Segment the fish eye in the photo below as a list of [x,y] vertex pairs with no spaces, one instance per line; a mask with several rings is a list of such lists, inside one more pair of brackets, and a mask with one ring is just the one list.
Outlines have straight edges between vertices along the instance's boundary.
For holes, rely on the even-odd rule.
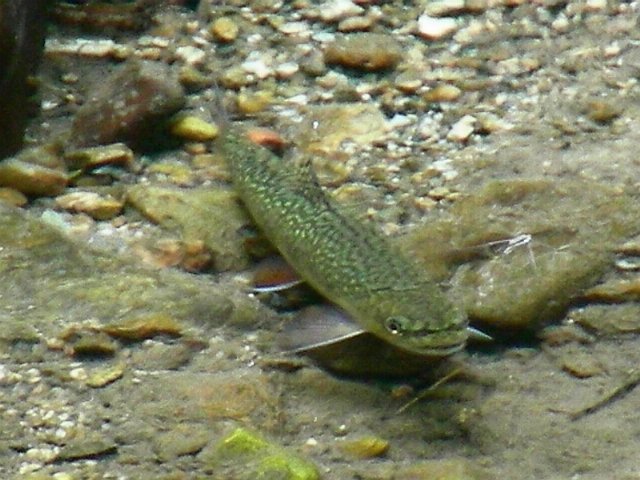
[[393,316],[387,318],[384,323],[385,328],[392,334],[396,335],[401,333],[406,330],[407,318],[400,316]]

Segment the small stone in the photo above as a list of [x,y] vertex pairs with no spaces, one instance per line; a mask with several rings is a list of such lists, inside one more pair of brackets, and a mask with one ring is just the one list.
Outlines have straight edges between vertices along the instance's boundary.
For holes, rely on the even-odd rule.
[[629,280],[617,280],[604,283],[591,288],[585,292],[584,296],[586,300],[597,302],[615,303],[630,302],[636,302],[640,301],[640,276]]
[[247,93],[243,92],[238,95],[236,100],[239,111],[245,114],[254,114],[265,110],[273,101],[273,93],[266,91],[261,91],[254,93]]
[[478,125],[477,131],[481,133],[491,134],[500,131],[509,130],[513,128],[512,124],[502,119],[496,115],[492,113],[482,113],[477,115]]
[[447,140],[452,141],[459,142],[463,142],[467,140],[473,132],[476,122],[476,118],[470,115],[466,115],[453,125],[451,129],[447,135]]
[[431,199],[436,200],[442,200],[448,197],[451,193],[451,191],[446,187],[437,187],[431,190],[430,190],[428,194]]
[[54,196],[59,194],[65,189],[68,179],[66,174],[62,171],[30,163],[14,158],[9,158],[0,162],[0,186],[8,187],[29,196]]
[[84,148],[73,150],[65,153],[64,158],[65,162],[70,169],[79,169],[85,171],[95,169],[107,165],[114,165],[126,167],[130,167],[133,163],[134,158],[132,150],[123,143],[116,143],[108,145]]
[[89,459],[116,452],[117,450],[117,444],[111,440],[103,437],[98,434],[93,433],[84,435],[78,435],[68,443],[62,447],[60,451],[56,457],[56,461],[71,461],[81,459]]
[[431,16],[444,16],[448,15],[457,14],[464,11],[468,0],[437,0],[433,1],[429,1],[426,5],[424,13]]
[[418,18],[417,27],[417,34],[421,37],[427,40],[438,40],[453,34],[458,29],[458,22],[453,18],[447,17],[437,18],[426,15],[422,15]]
[[330,64],[337,64],[345,67],[368,71],[375,71],[395,68],[402,58],[402,50],[400,44],[390,35],[363,32],[343,35],[328,45],[324,53],[325,61]]
[[158,335],[163,335],[178,336],[182,335],[183,328],[182,324],[168,314],[162,313],[156,313],[143,316],[130,318],[119,322],[108,324],[100,329],[113,337],[128,340],[141,340]]
[[460,97],[462,93],[461,89],[453,85],[449,84],[441,84],[426,92],[423,96],[424,100],[431,102],[451,102],[456,100]]
[[167,432],[163,432],[154,438],[153,445],[154,451],[161,462],[173,461],[180,456],[197,454],[208,442],[210,437],[208,433],[205,429],[199,429],[191,425],[179,425]]
[[338,25],[337,30],[341,32],[351,32],[364,31],[368,30],[372,27],[375,22],[374,17],[370,16],[359,16],[343,19]]
[[387,133],[387,122],[381,110],[375,105],[371,103],[337,103],[310,107],[305,116],[306,121],[301,126],[308,129],[300,132],[298,144],[305,145],[310,152],[337,152],[341,149],[340,145],[347,140],[360,145],[367,145],[379,140]]
[[592,121],[603,124],[609,123],[620,116],[622,112],[622,110],[620,106],[610,101],[594,100],[596,101],[589,102],[586,109],[587,111],[587,115]]
[[80,333],[78,337],[72,341],[71,346],[74,355],[79,356],[111,356],[117,351],[118,345],[107,335],[101,332],[88,331],[86,332]]
[[28,200],[26,196],[17,190],[12,188],[8,188],[0,187],[0,201],[17,207],[21,207],[27,204]]
[[85,382],[87,386],[94,388],[100,388],[112,383],[122,377],[126,368],[124,363],[119,363],[111,367],[96,369],[89,374]]
[[595,12],[603,10],[607,8],[607,0],[586,0],[585,9],[585,10],[593,12]]
[[349,17],[359,15],[364,12],[363,8],[357,5],[350,0],[330,0],[319,6],[320,14],[320,19],[325,22],[330,23],[339,21]]
[[238,36],[239,32],[239,28],[235,21],[229,17],[220,17],[211,24],[209,29],[214,38],[218,41],[225,43],[233,42]]
[[379,457],[385,455],[389,448],[389,442],[381,438],[373,436],[368,436],[353,440],[346,440],[338,444],[340,450],[352,457],[362,459]]
[[616,335],[640,332],[640,304],[636,303],[624,303],[617,305],[590,305],[571,311],[569,315],[570,319],[576,323],[591,331],[595,331],[600,335]]
[[174,160],[169,159],[167,160],[152,164],[146,171],[150,174],[154,174],[162,176],[163,178],[176,185],[183,186],[191,186],[194,180],[194,172],[187,164]]
[[186,116],[177,120],[171,127],[171,133],[176,136],[188,141],[202,142],[214,140],[219,135],[219,127],[214,123],[208,122],[198,117],[192,116]]
[[88,191],[77,191],[56,197],[55,201],[58,206],[69,211],[84,213],[97,220],[106,220],[111,219],[119,215],[123,208],[124,202],[116,199],[110,195],[101,195],[97,193]]
[[[271,442],[259,435],[243,428],[237,428],[224,438],[209,451],[203,451],[200,456],[202,460],[217,472],[223,472],[230,467],[237,468],[241,463],[248,472],[243,478],[268,478],[290,480],[319,480],[320,476],[316,467],[304,458],[294,455],[287,450]],[[231,475],[224,475],[220,478],[231,478]]]
[[294,62],[287,62],[277,66],[275,70],[276,74],[279,79],[289,79],[298,72],[300,68],[298,64]]
[[273,74],[273,69],[271,63],[271,59],[263,55],[255,53],[249,56],[241,65],[241,67],[245,72],[254,76],[259,79],[265,79]]
[[176,56],[188,65],[194,66],[203,64],[206,57],[206,53],[202,49],[189,45],[185,46],[181,46],[176,49]]
[[420,72],[413,70],[408,70],[399,74],[396,78],[394,84],[396,88],[404,93],[410,94],[414,93],[422,86],[423,80]]
[[189,65],[185,65],[180,69],[179,76],[179,83],[190,92],[198,92],[211,85],[212,85],[213,81],[210,76],[206,75],[196,68]]
[[590,355],[584,352],[573,352],[566,355],[561,358],[561,366],[564,371],[577,378],[588,378],[599,374],[603,372],[602,365],[594,358]]

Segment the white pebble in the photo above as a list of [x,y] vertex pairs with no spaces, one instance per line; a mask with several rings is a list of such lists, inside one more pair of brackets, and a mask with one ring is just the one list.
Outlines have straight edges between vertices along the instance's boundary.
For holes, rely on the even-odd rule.
[[465,8],[466,4],[466,0],[437,0],[435,1],[431,1],[427,3],[425,11],[426,14],[436,16],[440,16],[460,12]]
[[298,64],[294,62],[286,62],[276,67],[276,73],[279,79],[287,79],[294,75],[294,74],[298,72],[299,68]]
[[176,48],[176,56],[182,60],[189,65],[195,65],[203,63],[205,56],[205,52],[201,49],[191,46],[184,46]]
[[319,6],[321,20],[327,22],[333,22],[343,20],[343,19],[359,15],[365,10],[363,8],[355,4],[350,0],[331,0]]
[[309,27],[308,23],[300,21],[296,22],[289,22],[282,24],[279,28],[280,32],[286,35],[302,37],[307,38],[311,35],[311,31]]
[[587,0],[585,6],[588,11],[597,11],[606,9],[607,5],[607,0]]
[[49,462],[55,458],[56,454],[55,450],[48,448],[29,448],[25,453],[25,455],[29,460],[42,462],[45,463]]
[[466,141],[473,132],[476,121],[476,118],[470,115],[465,115],[453,125],[451,129],[447,135],[447,140],[451,141],[462,142]]
[[458,23],[454,18],[448,17],[436,18],[423,14],[418,18],[417,27],[417,31],[418,35],[427,40],[433,40],[445,37],[455,32],[458,27]]
[[87,373],[85,369],[81,367],[79,367],[71,370],[69,374],[72,379],[82,381],[87,379],[88,377]]
[[263,59],[259,58],[257,59],[250,59],[242,63],[242,67],[246,72],[254,75],[260,79],[264,79],[270,76],[274,71],[267,65]]

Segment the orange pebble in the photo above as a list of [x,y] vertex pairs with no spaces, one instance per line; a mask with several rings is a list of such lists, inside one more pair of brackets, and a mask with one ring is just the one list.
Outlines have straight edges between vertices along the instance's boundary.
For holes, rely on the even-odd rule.
[[285,146],[286,143],[283,137],[278,133],[272,130],[264,128],[253,128],[247,131],[247,138],[254,143],[262,146],[271,150],[282,150]]

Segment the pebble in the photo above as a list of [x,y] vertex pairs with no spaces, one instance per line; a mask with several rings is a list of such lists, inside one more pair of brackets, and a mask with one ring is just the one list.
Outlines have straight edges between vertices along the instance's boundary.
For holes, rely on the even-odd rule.
[[564,371],[577,378],[590,378],[603,372],[603,367],[597,359],[593,358],[593,354],[580,351],[581,352],[571,352],[567,355],[563,355],[561,359],[561,367]]
[[86,385],[92,388],[100,388],[112,383],[121,378],[122,378],[126,368],[124,363],[118,363],[116,365],[104,368],[98,368],[90,373],[85,381]]
[[389,449],[389,442],[381,438],[374,436],[367,436],[353,440],[346,440],[338,444],[341,451],[352,457],[362,459],[379,457],[385,455]]
[[448,84],[441,84],[429,90],[423,95],[423,99],[429,102],[452,102],[458,99],[462,95],[462,90],[454,85]]
[[595,100],[588,103],[586,109],[588,118],[597,123],[604,124],[609,123],[620,116],[622,112],[622,109],[619,103],[605,100]]
[[[305,121],[302,125],[307,129],[300,131],[298,144],[307,146],[308,151],[335,152],[341,150],[341,144],[347,140],[360,145],[367,145],[384,137],[387,131],[387,122],[383,113],[377,106],[371,103],[335,103],[309,108],[305,116]],[[317,128],[311,128],[314,124]]]
[[425,14],[418,17],[417,28],[417,34],[421,37],[427,40],[438,40],[453,34],[458,28],[458,23],[455,18],[446,17],[436,18]]
[[219,133],[219,128],[215,123],[211,123],[195,116],[185,116],[176,121],[171,128],[171,133],[176,136],[185,140],[199,142],[211,141],[217,137]]
[[273,102],[273,94],[268,91],[259,91],[257,92],[243,92],[237,95],[236,100],[238,110],[244,114],[255,114],[263,111]]
[[65,189],[68,179],[66,174],[62,171],[30,163],[14,158],[9,158],[0,163],[0,186],[8,187],[29,196],[54,196],[59,194]]
[[121,141],[143,146],[155,145],[165,140],[164,125],[169,116],[181,109],[185,103],[185,92],[171,69],[167,65],[148,61],[129,61],[104,80],[102,85],[95,85],[91,95],[83,106],[77,111],[73,124],[70,143],[76,148],[107,144]]
[[330,23],[339,21],[349,17],[357,16],[364,12],[363,8],[357,5],[350,0],[331,0],[322,4],[318,7],[320,10],[320,19],[325,22]]
[[124,202],[115,198],[110,195],[101,195],[97,193],[88,191],[76,191],[56,197],[55,202],[59,207],[69,211],[85,213],[96,220],[106,220],[111,219],[119,215],[123,208]]
[[265,79],[273,74],[273,68],[267,63],[268,59],[266,56],[262,55],[257,52],[253,52],[241,65],[241,67],[246,73],[251,74],[260,79]]
[[465,10],[467,0],[436,0],[434,1],[430,1],[426,4],[424,13],[431,16],[444,16],[448,15],[457,14]]
[[395,77],[394,85],[396,88],[404,93],[415,93],[421,86],[423,82],[420,72],[413,70],[407,70],[402,72]]
[[636,302],[640,301],[640,277],[627,280],[612,280],[602,284],[592,287],[584,293],[584,298],[590,301],[609,303]]
[[470,136],[473,133],[476,122],[476,118],[471,115],[465,115],[453,125],[447,135],[447,140],[457,142],[465,142]]
[[630,302],[614,305],[608,305],[600,304],[590,305],[572,310],[569,314],[570,319],[590,331],[595,331],[599,335],[616,335],[640,332],[640,304]]
[[230,17],[221,17],[212,22],[209,28],[210,32],[215,39],[220,42],[227,43],[233,42],[238,36],[239,32],[239,27]]
[[14,206],[19,207],[25,206],[29,202],[26,196],[18,190],[11,188],[0,187],[0,201],[7,203]]
[[395,38],[390,35],[365,32],[340,35],[328,45],[324,52],[324,58],[327,63],[365,71],[376,71],[394,68],[402,58],[402,48]]
[[138,341],[158,335],[181,336],[184,328],[180,322],[168,314],[160,313],[135,316],[103,326],[102,331],[113,337],[131,341],[133,340]]
[[338,25],[337,30],[341,32],[349,32],[364,31],[368,30],[372,27],[375,22],[375,18],[372,16],[359,16],[343,19]]
[[192,66],[197,65],[202,65],[206,57],[205,53],[201,48],[196,47],[188,45],[186,46],[182,46],[177,48],[175,53],[177,58],[181,60],[185,63]]
[[64,160],[67,166],[71,169],[90,170],[107,165],[113,165],[127,167],[132,167],[134,160],[133,151],[123,143],[113,143],[115,144],[72,150],[65,153]]

